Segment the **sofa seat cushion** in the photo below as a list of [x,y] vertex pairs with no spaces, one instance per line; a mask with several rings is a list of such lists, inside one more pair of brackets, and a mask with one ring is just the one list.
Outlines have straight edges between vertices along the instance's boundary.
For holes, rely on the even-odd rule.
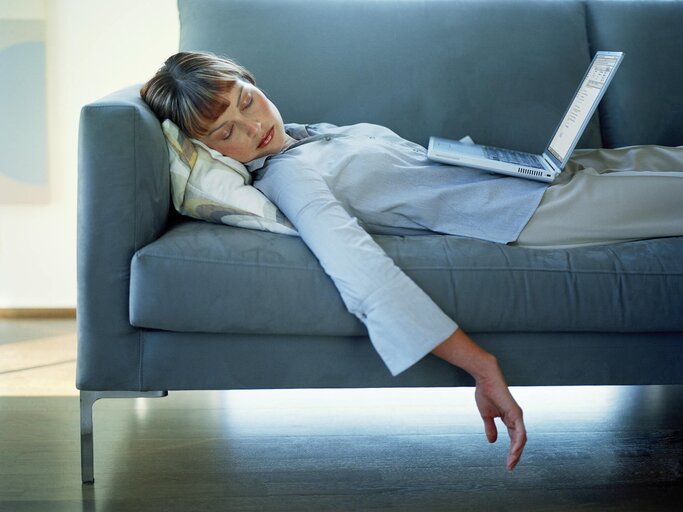
[[[397,236],[382,235],[373,237],[396,263],[468,332],[577,332],[582,331],[609,332],[683,331],[683,238],[658,239],[606,246],[556,250],[533,250],[443,235]],[[135,253],[131,265],[130,316],[132,325],[145,328],[187,332],[322,335],[352,336],[368,334],[361,322],[347,312],[333,284],[301,239],[284,235],[210,224],[198,221],[183,221],[152,243]]]

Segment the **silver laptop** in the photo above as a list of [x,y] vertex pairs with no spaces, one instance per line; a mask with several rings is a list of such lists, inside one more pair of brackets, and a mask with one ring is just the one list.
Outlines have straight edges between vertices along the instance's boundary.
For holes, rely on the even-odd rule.
[[609,52],[599,51],[595,56],[543,154],[539,155],[433,137],[430,138],[427,156],[432,160],[443,163],[472,167],[513,176],[548,182],[552,182],[565,166],[597,106],[604,94],[623,58],[623,52]]

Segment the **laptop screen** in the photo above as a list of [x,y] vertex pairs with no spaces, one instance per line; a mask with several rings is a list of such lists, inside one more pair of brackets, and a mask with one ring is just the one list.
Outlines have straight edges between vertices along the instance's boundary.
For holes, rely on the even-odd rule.
[[622,53],[598,52],[595,57],[563,119],[556,131],[547,149],[550,154],[562,163],[569,157],[577,143],[591,117],[623,55]]

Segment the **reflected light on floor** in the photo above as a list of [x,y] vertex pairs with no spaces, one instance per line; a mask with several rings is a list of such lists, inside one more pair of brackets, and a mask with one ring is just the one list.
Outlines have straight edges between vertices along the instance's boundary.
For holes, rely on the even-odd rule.
[[276,428],[296,430],[298,425],[303,429],[314,429],[320,433],[348,432],[357,429],[363,429],[365,433],[374,429],[383,430],[389,427],[396,431],[419,430],[421,425],[429,425],[431,430],[442,427],[446,430],[455,425],[479,425],[481,420],[476,412],[472,388],[382,388],[378,389],[302,389],[280,390],[248,390],[217,392],[213,399],[216,406],[223,411],[223,429],[235,433],[245,433]]
[[133,407],[135,411],[137,418],[143,420],[147,419],[148,417],[151,404],[150,403],[154,399],[146,398],[135,398]]
[[[375,430],[379,433],[389,428],[394,433],[410,432],[439,433],[480,433],[483,427],[475,402],[473,388],[385,388],[381,389],[312,389],[215,391],[209,400],[212,406],[220,411],[222,427],[226,433],[262,435],[274,429],[296,433],[297,429],[314,429],[320,433],[330,433],[362,431],[367,434]],[[533,429],[550,424],[570,426],[589,423],[603,426],[617,420],[618,413],[629,400],[633,400],[634,386],[565,386],[561,387],[513,387],[512,392],[524,410],[527,427]]]
[[617,409],[623,407],[624,393],[628,394],[631,387],[623,386],[555,386],[553,387],[518,387],[512,388],[513,394],[524,411],[527,424],[531,421],[537,424],[550,423],[556,423],[564,420],[568,422],[585,421],[603,421],[613,418]]

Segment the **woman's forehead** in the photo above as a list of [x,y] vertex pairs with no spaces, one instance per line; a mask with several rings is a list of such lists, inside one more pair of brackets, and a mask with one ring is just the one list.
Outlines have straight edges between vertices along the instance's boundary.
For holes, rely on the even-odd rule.
[[240,103],[239,102],[244,90],[245,90],[251,85],[247,82],[240,79],[238,79],[231,83],[229,87],[226,91],[221,94],[222,99],[223,99],[226,106],[226,110],[230,108],[233,108]]

